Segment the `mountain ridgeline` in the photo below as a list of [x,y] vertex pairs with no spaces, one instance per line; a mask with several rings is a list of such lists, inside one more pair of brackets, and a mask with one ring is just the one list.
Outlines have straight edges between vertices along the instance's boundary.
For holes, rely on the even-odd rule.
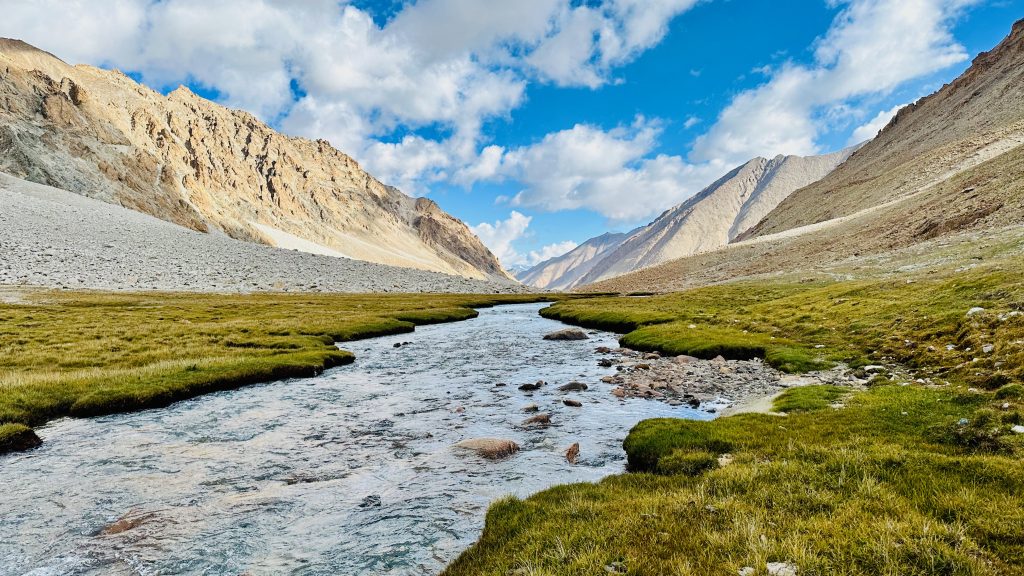
[[291,249],[481,279],[509,280],[497,259],[462,222],[444,212],[432,200],[412,198],[370,176],[351,158],[325,142],[282,136],[250,114],[217,105],[182,87],[165,96],[141,85],[124,74],[83,65],[71,66],[52,55],[17,40],[0,39],[0,172],[130,208],[191,229]]
[[953,261],[969,267],[984,260],[984,255],[959,253],[940,255],[958,242],[977,242],[991,236],[993,245],[1020,237],[1024,214],[1024,19],[1015,23],[1010,34],[993,50],[979,54],[961,76],[931,95],[903,108],[874,139],[856,151],[834,171],[788,195],[780,204],[727,245],[612,278],[597,279],[588,289],[603,291],[669,291],[768,274],[812,272],[835,266],[856,270],[861,261],[906,258],[923,262],[914,266],[944,266]]
[[626,234],[608,234],[589,240],[567,254],[541,263],[518,276],[519,280],[534,287],[552,289],[570,289],[684,257],[721,248],[756,224],[793,192],[824,177],[850,156],[852,148],[830,154],[810,157],[778,156],[772,159],[756,158],[736,168],[687,201],[668,210],[651,223]]

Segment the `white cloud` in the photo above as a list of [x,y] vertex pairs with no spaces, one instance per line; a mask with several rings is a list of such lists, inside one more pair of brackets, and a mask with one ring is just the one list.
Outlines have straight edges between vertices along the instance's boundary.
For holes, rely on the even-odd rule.
[[472,232],[482,241],[499,260],[506,267],[523,263],[523,257],[513,248],[513,243],[524,236],[532,218],[517,211],[512,211],[507,220],[500,220],[493,223],[483,223],[470,227]]
[[[368,13],[348,3],[334,0],[219,0],[109,0],[99,10],[94,3],[58,0],[3,0],[0,35],[23,38],[70,61],[109,65],[141,73],[145,81],[163,88],[194,81],[219,92],[224,103],[246,109],[269,121],[278,121],[287,132],[315,138],[326,138],[392,183],[414,187],[464,170],[478,163],[481,125],[489,119],[503,117],[521,105],[527,83],[539,79],[564,85],[597,87],[609,81],[612,68],[629,61],[664,37],[670,19],[695,4],[695,0],[607,0],[579,5],[569,0],[522,0],[514,2],[483,0],[421,0],[407,3],[389,23],[379,26]],[[382,145],[397,128],[403,133],[429,127],[446,136],[429,140],[419,137]],[[294,103],[296,85],[305,97]]]
[[695,116],[689,116],[684,123],[684,128],[688,130],[701,123],[701,119]]
[[596,211],[615,221],[634,222],[657,213],[695,193],[721,170],[719,166],[687,164],[678,156],[659,155],[650,157],[660,132],[660,123],[638,117],[631,126],[606,131],[594,126],[581,124],[566,130],[550,134],[536,144],[507,151],[501,160],[496,175],[522,183],[526,187],[511,200],[513,205],[533,207],[551,211],[585,208]]
[[538,251],[531,251],[526,258],[526,264],[532,267],[537,264],[563,255],[578,247],[578,243],[571,241],[564,241],[544,246]]
[[897,113],[901,109],[907,105],[903,104],[894,107],[888,110],[884,110],[880,112],[868,122],[860,126],[854,130],[848,142],[848,145],[855,145],[866,141],[875,138],[880,131],[886,126]]
[[691,158],[698,162],[714,160],[736,163],[757,155],[788,154],[812,154],[821,152],[816,140],[835,122],[857,112],[847,101],[867,95],[887,94],[905,81],[939,71],[967,59],[966,50],[951,36],[950,25],[960,11],[975,0],[849,0],[835,3],[846,5],[826,35],[817,42],[814,65],[808,66],[787,63],[773,70],[767,83],[738,95],[720,115],[715,125],[695,142]]

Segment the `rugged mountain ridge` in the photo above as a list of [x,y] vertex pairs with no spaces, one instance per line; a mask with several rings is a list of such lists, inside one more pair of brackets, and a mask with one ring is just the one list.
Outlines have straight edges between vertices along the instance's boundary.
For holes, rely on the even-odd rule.
[[181,87],[165,97],[118,72],[82,65],[70,66],[54,56],[17,40],[0,39],[0,172],[117,204],[199,231],[286,248],[477,278],[508,279],[499,262],[465,225],[425,198],[414,199],[376,180],[348,156],[322,141],[282,136],[247,112],[223,108]]
[[[904,198],[983,161],[1009,151],[1024,141],[1024,19],[1014,23],[1010,34],[993,50],[980,53],[962,75],[933,94],[903,108],[877,136],[828,177],[792,195],[741,239],[768,235],[853,214],[862,210]],[[887,180],[894,171],[903,171],[901,180]]]
[[682,257],[709,251],[722,247],[759,221],[795,190],[822,178],[837,167],[853,152],[853,148],[825,155],[806,157],[780,155],[771,159],[757,157],[737,167],[688,200],[666,211],[651,223],[626,234],[592,239],[566,255],[544,262],[518,277],[526,284],[540,288],[569,289],[653,266]]
[[588,240],[567,253],[540,263],[516,275],[517,279],[527,285],[542,289],[565,290],[575,287],[586,274],[608,253],[614,250],[628,238],[631,233],[607,233]]
[[[967,269],[985,260],[986,238],[994,245],[1019,242],[1024,233],[1024,19],[994,50],[979,55],[964,74],[932,95],[904,109],[878,135],[829,176],[794,193],[753,228],[726,247],[589,285],[587,289],[602,291],[669,291],[735,279],[788,273],[803,278],[842,268],[844,277],[855,277],[860,262],[897,261],[910,253],[918,263],[909,266],[951,266]],[[962,244],[976,247],[953,252],[947,247]]]

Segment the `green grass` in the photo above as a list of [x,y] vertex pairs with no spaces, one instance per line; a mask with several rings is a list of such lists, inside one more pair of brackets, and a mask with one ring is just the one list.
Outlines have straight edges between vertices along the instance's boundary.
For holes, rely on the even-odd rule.
[[0,304],[0,424],[35,426],[61,416],[85,417],[157,407],[204,393],[272,380],[315,375],[328,368],[351,362],[355,356],[334,346],[334,342],[413,331],[415,325],[462,320],[477,316],[476,307],[539,300],[529,296],[407,295],[268,295],[126,294],[33,292],[23,304]]
[[[637,425],[624,441],[628,472],[597,483],[558,486],[525,499],[507,498],[490,507],[481,539],[447,568],[446,575],[585,575],[606,573],[606,566],[634,575],[731,575],[750,565],[762,576],[767,562],[794,562],[802,575],[1024,575],[1024,437],[1009,430],[1023,420],[1021,386],[1024,377],[1024,318],[1012,312],[1024,310],[1024,261],[998,261],[967,272],[844,282],[736,283],[647,298],[602,297],[588,300],[562,301],[542,314],[587,327],[620,327],[624,345],[671,354],[758,358],[792,373],[843,362],[855,368],[871,364],[898,365],[927,384],[876,377],[866,392],[823,386],[792,389],[777,398],[774,408],[788,416],[743,414],[707,422],[673,419],[647,420]],[[728,452],[733,462],[719,467],[718,457]],[[974,306],[986,311],[968,317]]]

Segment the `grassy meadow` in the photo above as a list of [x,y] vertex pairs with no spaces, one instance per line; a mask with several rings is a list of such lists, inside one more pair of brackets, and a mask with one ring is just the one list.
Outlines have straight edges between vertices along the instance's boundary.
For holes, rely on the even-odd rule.
[[413,331],[415,325],[462,320],[477,316],[474,307],[538,300],[535,296],[257,294],[253,295],[184,294],[119,294],[33,291],[26,293],[18,303],[0,303],[0,450],[27,446],[28,428],[62,416],[85,417],[157,407],[208,392],[277,379],[315,375],[330,367],[352,362],[353,355],[334,346],[334,342]]
[[1017,260],[995,262],[969,270],[874,280],[736,283],[650,297],[606,297],[560,302],[542,312],[546,316],[589,327],[611,328],[624,332],[621,342],[633,348],[704,357],[761,358],[784,371],[799,372],[843,362],[855,368],[886,365],[864,391],[826,386],[793,389],[776,399],[775,409],[789,415],[742,414],[706,422],[671,419],[648,420],[636,425],[624,442],[629,472],[596,483],[559,486],[525,499],[508,498],[491,505],[481,540],[450,565],[445,575],[590,575],[595,574],[704,575],[766,574],[768,562],[791,563],[803,575],[1024,575],[1024,436],[1011,430],[1024,422],[1024,264]]

